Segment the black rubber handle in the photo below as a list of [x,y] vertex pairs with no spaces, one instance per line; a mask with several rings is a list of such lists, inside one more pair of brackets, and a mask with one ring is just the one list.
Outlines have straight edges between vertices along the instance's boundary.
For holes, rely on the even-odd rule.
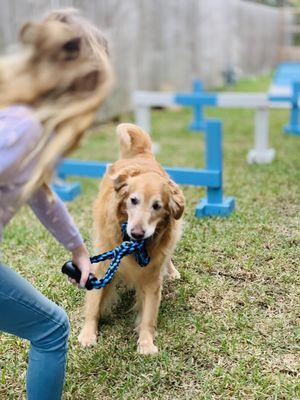
[[[81,272],[76,265],[71,262],[73,261],[67,261],[62,267],[62,272],[71,278],[76,280],[77,283],[79,283],[81,278]],[[85,285],[85,288],[88,290],[92,290],[93,288],[92,281],[96,279],[96,277],[91,273],[90,272],[89,277]]]

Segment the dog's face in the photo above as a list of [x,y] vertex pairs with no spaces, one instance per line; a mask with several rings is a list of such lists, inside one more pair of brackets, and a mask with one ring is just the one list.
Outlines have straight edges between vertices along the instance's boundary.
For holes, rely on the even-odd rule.
[[162,223],[169,221],[170,218],[179,219],[184,211],[184,198],[182,192],[174,182],[156,173],[140,173],[138,170],[130,169],[123,172],[113,179],[114,188],[116,192],[120,210],[123,214],[127,214],[127,233],[131,238],[139,240],[148,238],[154,235],[158,226]]
[[81,47],[81,39],[71,27],[64,23],[59,21],[47,21],[43,22],[27,22],[22,28],[20,32],[20,39],[23,44],[31,46],[34,51],[35,57],[53,62],[61,62],[74,60],[79,58]]
[[[74,94],[93,91],[104,81],[106,64],[101,62],[106,60],[107,56],[106,48],[100,42],[97,50],[93,51],[86,33],[80,32],[73,26],[62,21],[52,20],[45,20],[40,22],[29,22],[24,25],[21,30],[19,36],[25,50],[20,52],[23,57],[18,65],[18,77],[21,82],[26,82],[25,88],[21,85],[18,89],[19,93],[17,102],[23,102],[28,103],[39,98],[40,95],[51,94],[52,102],[55,96],[60,97],[68,92]],[[9,73],[4,84],[9,88],[12,78]],[[31,93],[28,93],[28,87],[32,88]],[[103,65],[103,71],[100,69]]]

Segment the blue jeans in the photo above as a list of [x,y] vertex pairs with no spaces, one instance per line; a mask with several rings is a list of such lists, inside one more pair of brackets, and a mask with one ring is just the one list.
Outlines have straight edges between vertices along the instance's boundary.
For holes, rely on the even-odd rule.
[[63,387],[65,371],[67,350],[67,344],[69,332],[69,324],[67,315],[63,310],[36,290],[32,285],[11,269],[0,264],[0,330],[20,337],[29,340],[31,344],[26,380],[27,396],[29,400],[57,400],[61,399]]

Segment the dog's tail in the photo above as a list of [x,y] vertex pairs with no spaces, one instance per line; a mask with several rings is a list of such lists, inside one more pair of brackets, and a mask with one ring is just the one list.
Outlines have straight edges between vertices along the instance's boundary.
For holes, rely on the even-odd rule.
[[152,145],[150,137],[143,129],[136,125],[129,123],[122,123],[117,126],[117,134],[119,139],[120,147],[121,158],[133,158],[139,155],[152,154]]

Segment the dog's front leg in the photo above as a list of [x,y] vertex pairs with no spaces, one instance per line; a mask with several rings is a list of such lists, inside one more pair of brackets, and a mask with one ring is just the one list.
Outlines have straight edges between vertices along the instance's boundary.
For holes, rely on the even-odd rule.
[[138,318],[139,324],[137,327],[137,331],[139,336],[138,341],[138,352],[145,355],[157,353],[158,351],[157,347],[153,343],[158,312],[160,304],[161,298],[161,281],[156,281],[156,282],[144,284],[140,289],[137,295],[141,298],[138,298],[138,304],[140,304],[141,309],[139,310],[140,314]]
[[104,289],[93,289],[91,292],[87,292],[86,296],[85,305],[85,317],[84,324],[78,338],[79,341],[84,347],[94,345],[97,340],[98,324],[100,316],[100,310],[101,302],[103,295]]
[[[85,347],[90,346],[95,344],[97,340],[98,324],[100,317],[101,306],[104,300],[109,294],[109,293],[112,288],[113,284],[111,284],[102,289],[94,289],[90,291],[87,291],[85,300],[84,323],[83,327],[78,337],[79,342]],[[98,264],[94,269],[94,273],[99,279],[101,267]],[[103,267],[106,268],[107,264],[106,262]]]

